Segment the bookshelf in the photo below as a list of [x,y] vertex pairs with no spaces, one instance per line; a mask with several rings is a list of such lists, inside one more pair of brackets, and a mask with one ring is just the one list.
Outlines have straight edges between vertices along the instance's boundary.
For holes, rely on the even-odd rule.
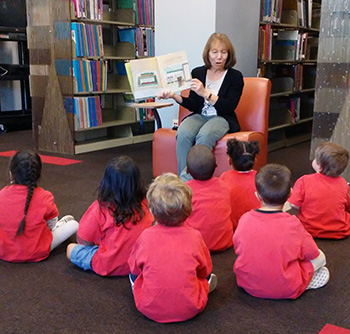
[[[148,11],[136,5],[141,1],[129,0],[27,0],[28,42],[30,61],[30,83],[33,111],[33,134],[38,150],[71,154],[77,154],[152,140],[155,124],[148,110],[140,110],[129,106],[130,98],[130,87],[124,71],[124,62],[140,57],[152,55],[154,48],[152,43],[154,31],[153,16],[153,1],[143,1],[149,5]],[[133,39],[123,40],[120,30],[128,30]]]
[[261,0],[258,59],[258,75],[271,79],[272,85],[269,118],[269,151],[311,139],[314,102],[319,30],[321,6],[321,0]]
[[27,45],[27,40],[25,28],[15,27],[8,27],[0,26],[0,126],[1,124],[0,133],[5,132],[8,130],[31,129],[31,109],[29,91],[29,69]]

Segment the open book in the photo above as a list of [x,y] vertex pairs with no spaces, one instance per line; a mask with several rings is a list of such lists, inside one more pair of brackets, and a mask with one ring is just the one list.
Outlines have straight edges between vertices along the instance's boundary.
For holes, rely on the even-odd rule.
[[169,90],[174,92],[178,92],[190,88],[191,84],[191,74],[189,68],[186,52],[184,51],[178,52],[155,57],[133,60],[125,64],[125,66],[128,78],[135,100],[158,96],[156,95],[165,90]]

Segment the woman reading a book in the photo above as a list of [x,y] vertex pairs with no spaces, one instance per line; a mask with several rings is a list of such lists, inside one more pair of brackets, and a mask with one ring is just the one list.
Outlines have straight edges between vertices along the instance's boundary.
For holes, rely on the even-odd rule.
[[193,112],[182,121],[177,132],[177,148],[178,172],[181,178],[185,181],[191,178],[186,169],[186,161],[188,152],[192,146],[198,144],[205,145],[212,150],[216,144],[226,133],[240,131],[240,127],[235,112],[237,106],[242,92],[244,83],[242,73],[232,68],[236,63],[235,49],[226,34],[214,33],[209,38],[203,52],[203,58],[205,65],[192,70],[192,78],[191,89],[189,97],[183,97],[174,93],[169,91],[164,91],[157,98],[164,99],[172,98],[179,104]]

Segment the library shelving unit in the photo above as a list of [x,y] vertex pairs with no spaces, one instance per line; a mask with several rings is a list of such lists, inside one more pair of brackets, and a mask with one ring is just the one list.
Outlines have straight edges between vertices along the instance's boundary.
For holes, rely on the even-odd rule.
[[[135,27],[135,15],[137,8],[125,8],[126,0],[27,0],[28,42],[30,57],[30,83],[33,111],[33,133],[39,150],[72,154],[76,154],[151,140],[154,132],[154,121],[140,121],[134,108],[128,106],[123,95],[131,92],[126,74],[122,73],[118,64],[136,57],[135,44],[128,42],[120,42],[118,30]],[[84,30],[80,38],[73,31],[74,25]],[[77,52],[79,43],[81,43],[79,50],[86,49],[82,54]],[[86,50],[92,47],[95,51],[90,53]]]
[[269,118],[269,151],[311,139],[317,62],[317,56],[321,1],[317,0],[261,0],[260,30],[259,37],[258,68],[259,75],[270,78],[272,83]]
[[[11,44],[16,55],[16,60],[14,63],[13,59],[6,59],[6,52],[3,53],[0,58],[0,81],[5,82],[19,82],[20,100],[20,108],[9,108],[0,100],[0,132],[4,132],[8,129],[31,129],[31,109],[29,91],[29,68],[26,31],[25,27],[8,27],[0,26],[0,43],[4,45],[3,51],[5,48],[5,44]],[[10,83],[10,87],[5,86],[4,94],[5,92],[12,87]]]

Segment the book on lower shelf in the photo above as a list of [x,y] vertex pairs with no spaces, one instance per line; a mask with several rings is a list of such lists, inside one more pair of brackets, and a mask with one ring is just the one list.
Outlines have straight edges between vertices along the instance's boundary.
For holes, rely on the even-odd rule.
[[74,111],[74,118],[75,130],[88,129],[86,128],[94,127],[102,125],[102,118],[100,96],[94,96],[92,97],[73,97]]
[[156,96],[164,90],[169,90],[174,92],[178,92],[190,88],[191,84],[191,75],[187,58],[187,55],[185,51],[181,51],[175,53],[142,59],[132,60],[125,64],[127,74],[131,89],[135,99],[138,100]]

